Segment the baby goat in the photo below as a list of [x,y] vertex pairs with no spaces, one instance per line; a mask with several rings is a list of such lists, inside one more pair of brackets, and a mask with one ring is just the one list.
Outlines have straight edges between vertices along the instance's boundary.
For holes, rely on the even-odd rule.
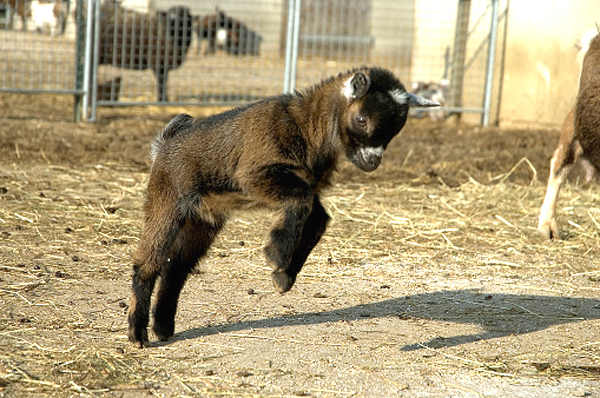
[[586,172],[586,180],[590,182],[600,165],[600,131],[598,127],[600,123],[600,32],[596,29],[593,37],[582,40],[582,47],[580,57],[583,54],[579,84],[579,89],[575,105],[566,117],[561,130],[559,144],[551,160],[550,173],[546,194],[540,212],[538,227],[538,233],[545,239],[560,238],[555,214],[556,210],[556,202],[561,186],[565,181],[573,164],[581,157],[581,163]]
[[160,275],[153,313],[153,330],[160,340],[167,340],[174,334],[174,320],[179,295],[189,273],[206,251],[224,225],[230,210],[251,203],[282,210],[281,216],[275,223],[264,251],[268,264],[273,268],[272,279],[275,289],[282,293],[291,289],[306,259],[325,231],[329,218],[320,200],[321,192],[330,185],[341,152],[359,168],[368,172],[376,169],[390,140],[397,135],[406,122],[409,106],[438,107],[437,103],[407,92],[401,82],[390,72],[384,69],[362,67],[331,78],[303,92],[272,97],[248,106],[238,108],[198,121],[185,114],[177,115],[154,140],[152,147],[152,164],[145,207],[145,227],[134,259],[131,302],[128,315],[130,340],[143,348],[148,339],[147,329],[151,297],[156,281]]

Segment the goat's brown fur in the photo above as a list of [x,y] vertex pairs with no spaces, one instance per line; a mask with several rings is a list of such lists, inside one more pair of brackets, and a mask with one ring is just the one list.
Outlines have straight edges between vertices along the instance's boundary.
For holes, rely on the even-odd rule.
[[560,141],[551,161],[550,174],[546,193],[539,217],[538,232],[544,239],[560,238],[555,214],[556,202],[560,189],[566,179],[573,164],[580,158],[586,170],[586,179],[591,181],[596,169],[600,168],[600,34],[597,33],[591,40],[583,58],[579,83],[579,88],[575,106],[571,110],[565,119],[560,134]]
[[275,288],[282,293],[290,289],[310,252],[324,233],[329,217],[320,202],[320,193],[331,184],[339,154],[343,153],[362,170],[371,171],[378,167],[385,148],[405,123],[409,105],[434,106],[438,104],[406,92],[400,81],[389,72],[378,68],[362,68],[331,78],[304,92],[274,97],[198,121],[185,114],[175,117],[157,137],[152,146],[152,165],[145,208],[145,227],[134,261],[133,289],[129,315],[129,340],[142,346],[147,340],[150,299],[156,280],[160,276],[154,311],[154,332],[162,341],[172,337],[178,297],[188,274],[208,249],[227,219],[230,210],[250,204],[255,204],[281,210],[281,215],[274,225],[264,251],[267,261],[273,268],[272,278]]

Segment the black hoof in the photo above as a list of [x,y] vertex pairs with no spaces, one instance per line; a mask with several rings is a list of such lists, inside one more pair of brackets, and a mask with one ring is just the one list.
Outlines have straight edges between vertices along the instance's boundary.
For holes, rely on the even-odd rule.
[[293,286],[295,282],[296,277],[291,277],[284,272],[280,271],[274,271],[272,274],[272,278],[273,284],[276,290],[280,293],[284,293],[290,290]]
[[128,333],[128,337],[131,343],[132,343],[140,348],[144,348],[147,345],[148,341],[147,331],[146,328],[138,329],[134,329],[136,328],[130,327]]
[[170,325],[154,324],[153,329],[154,334],[156,335],[158,339],[162,341],[166,341],[168,340],[173,336],[174,332],[174,324]]

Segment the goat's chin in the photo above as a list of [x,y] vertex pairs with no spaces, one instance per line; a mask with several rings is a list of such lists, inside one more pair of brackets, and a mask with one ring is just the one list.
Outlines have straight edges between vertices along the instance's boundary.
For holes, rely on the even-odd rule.
[[374,163],[368,162],[361,158],[362,157],[357,157],[359,158],[350,159],[353,164],[360,169],[365,172],[372,172],[376,170],[379,166],[380,162]]
[[367,172],[371,172],[375,171],[378,167],[378,165],[367,165],[369,166],[361,167],[360,167],[362,171]]
[[381,157],[373,157],[367,160],[361,151],[357,151],[356,153],[347,157],[354,165],[360,169],[365,172],[371,172],[377,169],[381,163]]

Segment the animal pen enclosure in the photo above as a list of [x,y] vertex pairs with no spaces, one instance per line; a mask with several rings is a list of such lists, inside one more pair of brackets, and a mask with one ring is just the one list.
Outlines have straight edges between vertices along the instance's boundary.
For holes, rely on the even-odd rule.
[[[444,105],[437,117],[444,117],[451,112],[481,114],[483,125],[495,117],[494,107],[500,94],[500,81],[493,68],[501,65],[508,0],[273,0],[194,2],[189,0],[123,1],[78,0],[70,5],[68,14],[58,12],[41,19],[35,8],[45,4],[28,0],[4,1],[3,17],[0,21],[0,91],[19,92],[73,94],[76,99],[76,119],[81,115],[92,122],[96,117],[96,107],[153,104],[199,105],[231,105],[240,104],[314,84],[323,78],[360,65],[378,65],[389,69],[398,75],[407,87],[426,96],[433,96]],[[67,23],[64,32],[52,28],[56,24]],[[51,3],[65,8],[66,0],[55,0]],[[184,8],[189,13],[176,15]]]
[[[409,119],[403,133],[388,146],[381,168],[364,174],[347,162],[340,164],[338,179],[323,204],[332,218],[330,228],[312,253],[295,287],[283,296],[272,289],[262,251],[275,213],[258,209],[238,214],[226,227],[206,261],[201,262],[182,295],[175,339],[140,350],[128,343],[126,309],[130,306],[132,257],[141,236],[152,139],[183,106],[122,106],[158,102],[154,70],[139,71],[100,64],[100,84],[121,76],[118,102],[106,88],[97,123],[71,123],[73,95],[86,93],[76,85],[74,23],[69,18],[64,35],[38,34],[30,17],[23,33],[18,15],[0,27],[2,90],[0,94],[0,359],[0,398],[58,397],[221,396],[350,398],[429,397],[596,397],[600,388],[600,231],[599,184],[568,184],[562,189],[560,201],[564,240],[541,242],[535,230],[548,176],[548,162],[558,140],[558,128],[481,127],[463,123],[434,123],[425,119]],[[286,53],[281,39],[288,2],[220,2],[220,15],[213,4],[190,9],[196,28],[204,15],[215,36],[206,34],[197,53],[197,29],[182,65],[169,71],[168,100],[175,104],[232,104],[252,100],[247,87],[262,88],[257,97],[283,91]],[[397,29],[401,7],[371,0],[363,11],[368,24],[350,31],[330,30],[334,45],[314,45],[325,38],[311,34],[306,41],[300,28],[295,86],[299,88],[351,65],[380,63],[397,68],[405,84],[442,80],[446,48],[450,45],[447,76],[451,76],[458,1],[415,2],[409,14],[415,22],[406,33],[413,41],[400,52]],[[484,75],[487,47],[477,40],[479,52],[469,46],[463,61],[479,80]],[[476,79],[468,73],[463,80],[463,106],[481,110],[483,85],[470,86]],[[471,1],[468,33],[492,24],[488,18],[475,18],[492,3]],[[137,23],[166,16],[138,7]],[[212,106],[184,108],[200,119],[214,113]],[[216,33],[221,24],[237,28],[243,38]],[[259,56],[252,56],[257,38],[241,26],[261,36]],[[176,4],[156,4],[163,13]],[[388,36],[389,58],[382,57]],[[407,50],[412,61],[400,63]]]

